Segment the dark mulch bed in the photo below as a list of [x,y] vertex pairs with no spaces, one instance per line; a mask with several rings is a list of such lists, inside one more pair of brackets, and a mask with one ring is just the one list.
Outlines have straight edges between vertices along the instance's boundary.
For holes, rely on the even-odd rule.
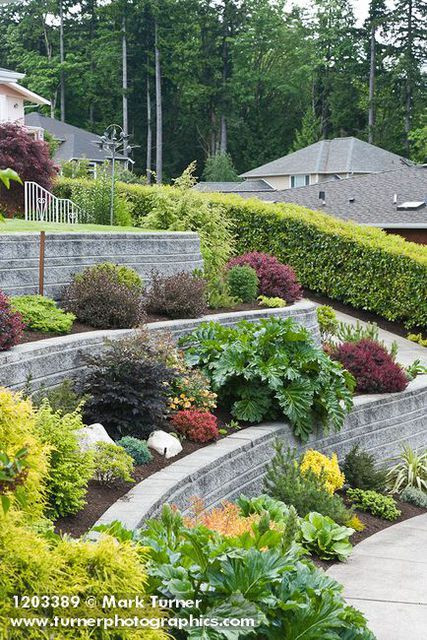
[[28,330],[24,331],[22,336],[20,340],[20,344],[38,341],[61,336],[72,334],[83,333],[89,332],[97,330],[97,329],[79,322],[74,322],[71,331],[67,334],[63,334],[52,332],[45,332]]
[[88,488],[88,492],[86,497],[87,503],[84,509],[74,516],[67,516],[56,521],[56,531],[69,534],[74,537],[78,537],[87,531],[112,504],[130,490],[137,483],[143,480],[180,459],[207,445],[203,445],[187,441],[182,442],[183,451],[173,458],[167,459],[151,449],[153,460],[145,465],[136,466],[133,476],[135,479],[135,483],[123,482],[118,483],[111,487],[102,485],[95,480],[90,482]]
[[[121,482],[111,487],[104,486],[94,480],[89,483],[86,499],[87,503],[83,510],[74,516],[70,516],[59,519],[56,523],[56,532],[68,533],[76,538],[86,532],[112,504],[131,489],[136,484],[180,459],[212,443],[196,443],[185,440],[181,443],[183,447],[182,452],[176,456],[168,459],[152,450],[153,460],[145,465],[136,466],[133,475],[136,483]],[[231,414],[223,408],[218,408],[214,412],[218,419],[218,425],[220,429],[232,420]],[[241,429],[248,428],[251,424],[239,422]],[[225,438],[226,434],[220,434],[219,440]]]
[[[75,322],[69,334],[61,334],[53,332],[48,333],[39,331],[32,331],[28,330],[24,331],[19,344],[38,341],[61,336],[73,334],[97,331],[102,329],[93,327],[79,322]],[[266,309],[254,303],[245,303],[232,308],[209,309],[205,315],[215,315],[228,312],[247,311]],[[148,315],[146,321],[147,324],[155,322],[171,320],[168,317],[159,315]]]
[[427,329],[424,327],[409,329],[405,328],[403,324],[393,321],[389,321],[375,313],[352,307],[351,305],[335,300],[331,299],[326,296],[310,290],[304,290],[304,297],[320,304],[328,305],[336,310],[344,313],[366,322],[376,323],[382,329],[406,338],[409,333],[423,333],[423,337],[427,337]]
[[[419,515],[423,514],[427,511],[422,508],[396,499],[397,506],[402,513],[400,517],[396,520],[391,522],[374,516],[368,513],[356,510],[355,512],[361,521],[365,526],[364,530],[353,534],[350,539],[353,546],[359,543],[372,535],[393,525]],[[313,560],[317,566],[324,568],[325,570],[338,562],[334,561],[327,561],[314,557]]]

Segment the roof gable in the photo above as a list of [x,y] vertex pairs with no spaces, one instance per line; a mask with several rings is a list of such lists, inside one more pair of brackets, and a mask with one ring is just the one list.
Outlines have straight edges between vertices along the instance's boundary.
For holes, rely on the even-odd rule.
[[411,164],[409,161],[397,155],[354,137],[348,137],[320,141],[242,174],[242,178],[257,178],[295,174],[368,173],[397,169],[404,164]]
[[[111,154],[106,150],[101,150],[97,143],[100,141],[100,136],[96,134],[58,120],[44,116],[36,112],[25,115],[25,125],[40,127],[47,131],[58,140],[61,142],[53,158],[58,162],[64,162],[73,159],[86,158],[93,161],[102,162],[110,158]],[[118,153],[115,157],[120,160],[126,159]]]

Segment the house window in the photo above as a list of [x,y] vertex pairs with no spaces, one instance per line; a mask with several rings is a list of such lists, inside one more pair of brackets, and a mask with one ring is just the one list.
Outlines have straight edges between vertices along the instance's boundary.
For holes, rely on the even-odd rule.
[[97,178],[97,163],[95,162],[89,162],[88,165],[88,175],[95,179]]
[[292,188],[297,187],[309,185],[309,175],[306,175],[300,174],[298,175],[292,175],[291,178],[291,186]]

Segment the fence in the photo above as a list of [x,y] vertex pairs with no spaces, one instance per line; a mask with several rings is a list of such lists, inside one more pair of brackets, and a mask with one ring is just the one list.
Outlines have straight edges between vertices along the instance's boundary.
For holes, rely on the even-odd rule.
[[24,187],[25,220],[29,221],[46,222],[75,224],[79,222],[80,208],[69,199],[59,198],[47,190],[37,183],[32,181],[25,181]]

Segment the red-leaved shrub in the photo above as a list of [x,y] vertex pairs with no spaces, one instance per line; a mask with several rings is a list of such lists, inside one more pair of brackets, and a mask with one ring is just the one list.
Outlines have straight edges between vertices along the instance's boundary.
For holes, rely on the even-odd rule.
[[9,299],[7,297],[4,293],[0,291],[0,351],[8,350],[19,343],[23,330],[25,326],[22,320],[21,314],[12,310]]
[[266,253],[252,252],[231,259],[226,266],[230,268],[237,265],[241,266],[248,265],[255,270],[259,281],[259,294],[271,297],[281,297],[289,303],[296,301],[302,297],[302,290],[301,286],[298,282],[294,271],[290,266],[282,263],[275,257]]
[[153,271],[151,285],[145,297],[145,307],[148,313],[153,314],[163,315],[173,319],[184,318],[193,318],[201,316],[207,311],[206,294],[206,283],[203,278],[184,271],[172,275],[164,276]]
[[357,383],[356,390],[360,392],[373,393],[401,392],[408,386],[408,378],[403,370],[392,358],[385,348],[379,343],[369,339],[363,339],[358,342],[345,342],[338,346],[331,354],[333,358],[341,363],[355,378]]
[[171,419],[171,424],[177,432],[183,435],[194,442],[203,443],[215,440],[219,437],[218,424],[217,418],[209,412],[190,410],[180,410]]
[[[52,181],[58,169],[50,157],[48,145],[44,142],[33,138],[24,127],[14,123],[2,123],[0,127],[0,168],[11,168],[17,172],[22,181],[35,181],[47,190],[52,190]],[[9,190],[4,185],[0,186],[0,199],[1,205],[10,215],[24,208],[24,187],[17,182],[11,182]]]

